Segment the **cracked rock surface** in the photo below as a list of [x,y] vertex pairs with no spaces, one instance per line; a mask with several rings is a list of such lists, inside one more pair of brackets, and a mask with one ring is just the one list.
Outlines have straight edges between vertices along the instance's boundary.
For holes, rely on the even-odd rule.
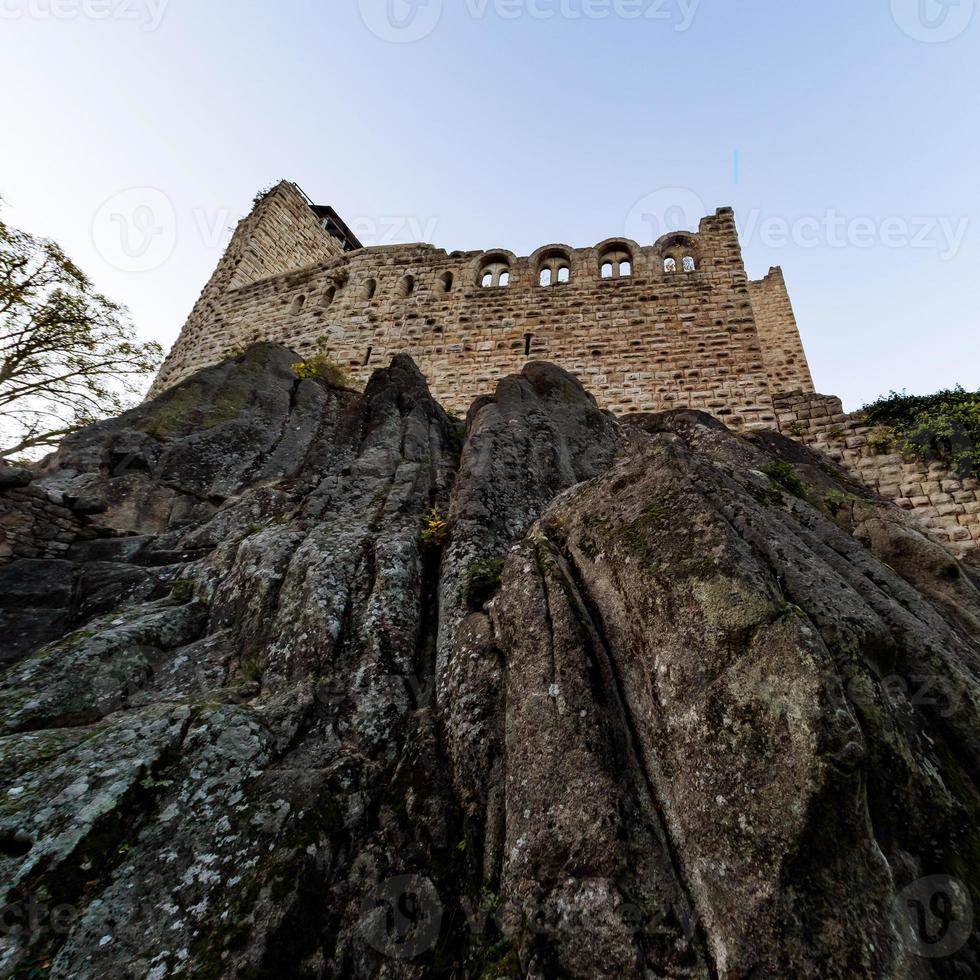
[[[738,435],[696,411],[613,419],[568,373],[537,362],[475,402],[464,425],[441,410],[411,359],[400,355],[359,394],[295,378],[291,351],[262,343],[117,419],[77,433],[33,472],[0,484],[0,503],[27,531],[1,565],[0,784],[0,976],[91,978],[237,977],[444,978],[956,978],[980,975],[975,909],[980,909],[980,596],[976,575],[923,536],[909,518],[811,451],[772,433]],[[58,549],[48,549],[39,523],[55,508]]]

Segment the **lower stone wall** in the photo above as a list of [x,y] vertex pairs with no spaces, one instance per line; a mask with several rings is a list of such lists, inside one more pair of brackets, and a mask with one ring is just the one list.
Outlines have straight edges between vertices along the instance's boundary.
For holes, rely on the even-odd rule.
[[780,431],[822,451],[882,496],[921,519],[932,537],[961,557],[980,548],[980,480],[973,478],[958,479],[943,463],[908,460],[899,453],[883,452],[875,437],[876,427],[867,424],[860,413],[846,414],[838,398],[799,391],[773,396]]
[[72,511],[53,502],[43,490],[29,486],[9,486],[0,488],[0,565],[19,559],[45,559],[62,558],[79,537],[91,536],[91,532],[82,527]]

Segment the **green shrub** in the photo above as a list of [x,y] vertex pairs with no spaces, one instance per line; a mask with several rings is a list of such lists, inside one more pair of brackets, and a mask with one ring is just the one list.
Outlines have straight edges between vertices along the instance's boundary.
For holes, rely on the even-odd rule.
[[475,562],[467,567],[464,578],[464,587],[463,596],[468,607],[474,611],[478,611],[499,591],[502,573],[505,562],[504,557],[496,557]]
[[888,426],[878,425],[866,436],[868,445],[876,454],[885,454],[891,452],[895,447],[895,436],[893,432]]
[[326,350],[326,339],[322,336],[318,341],[317,346],[311,355],[304,360],[293,364],[291,369],[301,380],[314,380],[327,387],[340,388],[349,388],[353,385],[348,371],[332,359]]
[[942,461],[960,478],[975,475],[980,467],[980,453],[977,448],[980,438],[980,391],[973,392],[958,387],[927,396],[917,396],[894,392],[863,408],[866,422],[888,430],[903,455],[927,462]]
[[761,469],[770,480],[791,494],[801,499],[807,499],[807,492],[805,486],[792,465],[784,461],[775,461]]

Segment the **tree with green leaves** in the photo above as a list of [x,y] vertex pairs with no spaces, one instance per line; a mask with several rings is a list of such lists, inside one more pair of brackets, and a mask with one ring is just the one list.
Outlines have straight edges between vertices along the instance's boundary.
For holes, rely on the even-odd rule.
[[142,384],[160,364],[162,351],[158,343],[138,341],[125,310],[96,291],[89,279],[55,242],[12,228],[0,219],[0,459],[36,455],[39,450],[55,446],[65,436],[94,421],[119,414],[138,400]]

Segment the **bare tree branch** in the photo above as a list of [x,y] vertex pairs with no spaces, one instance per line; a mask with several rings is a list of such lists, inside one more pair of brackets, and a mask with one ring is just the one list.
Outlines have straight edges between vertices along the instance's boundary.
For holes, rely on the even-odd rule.
[[116,414],[128,407],[138,393],[138,381],[154,373],[163,355],[159,345],[137,340],[125,310],[94,290],[90,281],[54,242],[11,228],[0,220],[0,459],[54,446],[67,435],[92,421]]

